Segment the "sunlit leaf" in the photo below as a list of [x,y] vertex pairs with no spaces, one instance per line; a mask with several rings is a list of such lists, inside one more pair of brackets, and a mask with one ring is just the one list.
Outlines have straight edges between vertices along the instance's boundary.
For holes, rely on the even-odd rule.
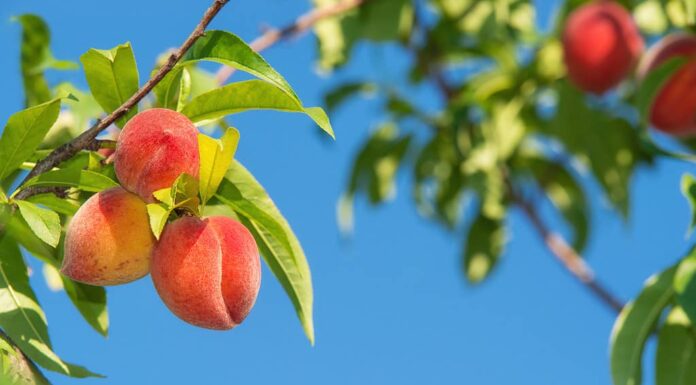
[[326,114],[319,107],[309,108],[303,107],[296,98],[290,96],[274,85],[264,81],[255,80],[233,83],[200,95],[193,99],[183,108],[182,113],[187,116],[195,123],[218,119],[230,114],[259,109],[269,109],[290,112],[304,113],[312,119],[326,132],[333,137],[334,133]]
[[[126,43],[109,50],[103,50],[91,49],[80,57],[90,89],[96,100],[107,113],[111,113],[127,101],[139,89],[139,75],[134,55],[130,43]],[[120,128],[133,116],[137,113],[137,105],[128,111],[125,116],[116,121]]]
[[615,322],[611,339],[611,371],[614,385],[637,385],[641,383],[642,368],[641,363],[645,342],[654,329],[665,307],[674,296],[672,285],[675,269],[672,267],[661,273],[648,279],[642,291],[635,300],[626,305]]
[[696,319],[696,248],[693,248],[682,260],[679,264],[674,277],[674,289],[676,293],[676,299],[679,304],[692,321]]
[[24,188],[35,186],[62,186],[79,188],[84,191],[97,192],[110,188],[118,186],[118,183],[112,179],[102,174],[87,170],[83,170],[76,168],[66,168],[68,169],[53,170],[36,176],[28,181],[24,186]]
[[18,347],[14,345],[10,339],[4,333],[0,332],[0,383],[8,385],[51,385],[34,363],[26,357]]
[[312,344],[314,343],[313,310],[313,294],[310,270],[303,250],[293,231],[264,189],[248,171],[239,163],[235,161],[221,184],[216,196],[219,201],[229,206],[239,215],[241,220],[254,236],[264,259],[285,290],[295,308],[306,335]]
[[27,159],[34,153],[46,134],[58,117],[60,106],[60,99],[54,99],[54,100],[20,111],[10,116],[0,138],[0,180],[4,179],[14,171]]
[[22,216],[36,236],[49,245],[55,247],[58,243],[60,238],[61,228],[60,218],[57,213],[51,210],[43,208],[27,201],[20,200],[15,202],[17,205]]
[[201,198],[201,202],[205,205],[209,198],[213,196],[233,160],[239,140],[239,132],[234,127],[228,128],[220,139],[215,139],[203,134],[199,134],[198,141],[199,145],[200,161],[199,184]]
[[501,220],[487,218],[483,215],[479,214],[474,220],[469,229],[463,253],[463,265],[466,278],[470,283],[477,284],[486,279],[496,266],[505,244],[507,240],[506,237],[505,225]]
[[70,364],[60,359],[52,349],[47,330],[46,318],[29,284],[26,265],[17,246],[7,235],[0,239],[0,252],[2,256],[0,260],[0,326],[7,333],[23,352],[38,364],[47,369],[74,377],[100,377],[95,374],[80,366]]
[[687,385],[696,384],[696,335],[692,325],[686,315],[679,307],[675,307],[669,314],[659,331],[655,367],[656,385]]
[[259,54],[254,51],[242,40],[233,34],[226,31],[207,31],[204,36],[197,40],[195,44],[189,49],[179,65],[181,67],[202,60],[217,62],[249,73],[276,86],[299,104],[301,104],[297,96],[286,80],[263,59]]

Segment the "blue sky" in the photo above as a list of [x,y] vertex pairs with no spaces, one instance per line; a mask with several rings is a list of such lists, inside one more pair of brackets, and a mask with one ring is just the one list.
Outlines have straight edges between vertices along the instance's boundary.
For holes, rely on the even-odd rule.
[[[513,238],[496,273],[485,285],[473,288],[464,282],[460,269],[461,236],[450,234],[418,217],[409,195],[409,175],[400,176],[398,197],[390,204],[374,209],[359,199],[356,209],[356,234],[350,243],[340,238],[335,222],[335,203],[343,187],[352,157],[367,133],[380,120],[370,100],[351,102],[332,116],[337,142],[324,141],[304,116],[265,112],[248,113],[231,119],[242,133],[238,157],[266,187],[303,243],[313,273],[315,293],[316,347],[308,346],[288,298],[265,266],[257,305],[242,326],[225,333],[194,328],[173,316],[160,301],[149,278],[108,290],[111,330],[107,340],[89,328],[63,294],[50,292],[39,275],[32,279],[47,316],[55,348],[61,356],[109,376],[106,380],[74,380],[48,373],[55,384],[244,384],[261,383],[308,384],[383,384],[464,383],[481,385],[504,384],[609,384],[608,339],[615,316],[568,275],[545,249],[518,211],[509,218]],[[108,48],[131,40],[142,74],[148,74],[157,54],[182,42],[204,10],[208,1],[156,0],[87,1],[5,0],[0,5],[0,72],[4,74],[0,121],[22,108],[23,97],[19,72],[19,28],[9,17],[30,11],[47,19],[54,37],[53,51],[58,58],[76,60],[89,48]],[[672,161],[660,161],[652,169],[641,169],[634,178],[630,221],[624,223],[603,201],[595,184],[586,185],[593,197],[593,230],[586,256],[600,277],[625,300],[635,294],[649,275],[676,260],[687,248],[688,205],[679,192],[679,179],[688,166]],[[315,38],[309,35],[271,49],[264,56],[287,78],[307,105],[320,104],[322,92],[341,81],[361,77],[398,83],[406,66],[406,55],[391,47],[358,46],[353,64],[328,78],[314,72]],[[214,28],[227,29],[251,40],[263,25],[283,25],[308,8],[308,1],[288,0],[232,1],[213,23]],[[432,110],[440,102],[433,90],[424,87],[413,94],[414,100]],[[70,80],[84,87],[83,73],[75,71],[52,76],[50,80]],[[562,225],[550,214],[553,226]],[[650,368],[646,383],[653,383]]]

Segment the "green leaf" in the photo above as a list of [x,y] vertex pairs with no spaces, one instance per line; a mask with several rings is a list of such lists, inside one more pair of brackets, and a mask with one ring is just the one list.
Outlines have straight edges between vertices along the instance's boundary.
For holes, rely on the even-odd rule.
[[4,333],[0,332],[0,383],[8,385],[51,385],[48,381],[37,367],[22,352]]
[[35,186],[62,186],[79,188],[84,191],[97,192],[110,188],[118,186],[118,183],[105,175],[92,171],[75,168],[65,168],[67,169],[54,170],[38,175],[28,181],[23,188]]
[[202,60],[213,61],[222,64],[244,71],[270,83],[274,85],[285,93],[299,104],[301,104],[297,96],[285,79],[264,60],[262,56],[257,53],[241,39],[235,35],[229,32],[213,30],[206,32],[204,36],[197,40],[191,48],[189,49],[179,65],[182,66]]
[[200,159],[199,185],[202,205],[206,203],[210,197],[214,195],[219,185],[233,160],[236,151],[240,136],[238,130],[232,127],[226,130],[221,139],[215,139],[203,134],[198,135]]
[[108,333],[109,321],[106,302],[106,290],[102,287],[92,286],[73,281],[66,277],[61,275],[63,287],[68,296],[73,304],[92,328],[102,335],[107,337]]
[[472,223],[467,236],[463,256],[463,265],[465,274],[468,281],[473,284],[477,284],[486,279],[496,266],[500,256],[503,251],[507,238],[504,224],[502,220],[496,219],[490,219],[480,213]]
[[293,231],[264,189],[249,172],[239,162],[235,161],[221,184],[216,196],[220,202],[226,204],[238,214],[242,222],[252,233],[266,262],[287,293],[295,308],[306,335],[312,344],[314,343],[313,312],[313,296],[311,275],[307,261],[303,250]]
[[17,200],[16,203],[22,216],[36,236],[48,244],[53,247],[57,246],[60,238],[61,228],[60,218],[57,213],[48,209],[42,208],[34,204],[27,201]]
[[28,201],[35,204],[40,205],[64,215],[72,216],[76,213],[80,206],[78,201],[66,198],[60,198],[51,193],[46,193],[44,194],[40,194],[34,195],[26,199]]
[[154,90],[153,90],[157,98],[159,108],[160,107],[181,111],[181,110],[190,96],[192,84],[191,77],[191,73],[189,69],[184,67],[180,70],[174,71],[171,75],[165,76],[161,82],[155,86]]
[[57,119],[60,109],[60,99],[54,99],[54,100],[20,111],[10,116],[0,138],[0,181],[8,176],[19,167],[27,159],[31,156],[40,144],[48,131]]
[[589,227],[589,208],[585,194],[581,186],[572,174],[563,166],[536,154],[529,154],[522,159],[524,167],[528,168],[535,180],[544,191],[553,204],[560,212],[567,223],[571,226],[574,233],[573,243],[574,250],[582,251],[586,245]]
[[692,321],[696,319],[696,247],[694,247],[682,260],[679,264],[674,279],[674,289],[676,293],[677,302],[683,309]]
[[5,228],[6,234],[12,238],[33,255],[45,262],[50,263],[56,263],[54,256],[54,249],[36,236],[21,215],[13,215],[6,224]]
[[21,61],[21,69],[25,93],[25,105],[28,107],[34,106],[47,101],[51,98],[51,92],[44,75],[45,69],[75,69],[76,65],[71,62],[55,60],[50,50],[50,32],[48,26],[39,16],[31,14],[25,14],[15,18],[22,26]]
[[[348,59],[354,45],[361,39],[367,39],[375,41],[385,41],[394,40],[409,34],[413,21],[413,6],[410,0],[391,0],[387,1],[370,1],[354,10],[344,12],[337,16],[318,20],[313,27],[318,40],[319,62],[320,69],[331,70],[345,63]],[[314,4],[318,8],[334,5],[340,0],[314,0]]]
[[696,335],[694,332],[693,327],[685,313],[679,307],[675,307],[669,314],[664,324],[661,328],[658,336],[658,340],[656,358],[656,368],[655,372],[656,378],[655,385],[689,385],[696,384]]
[[173,208],[172,208],[166,204],[160,203],[151,203],[147,205],[147,209],[149,220],[151,230],[156,239],[159,240],[159,238],[164,229]]
[[199,200],[197,196],[199,194],[198,181],[190,175],[183,173],[173,182],[172,187],[154,191],[153,196],[160,202],[151,203],[147,205],[150,227],[155,237],[158,239],[164,229],[170,215],[175,209],[180,208],[186,209],[195,215],[199,215]]
[[625,306],[615,322],[611,339],[611,370],[614,385],[640,385],[642,371],[641,364],[643,351],[646,340],[653,331],[663,311],[675,294],[672,285],[675,269],[672,267],[659,274],[648,279],[642,291],[635,300]]
[[[135,59],[130,43],[126,43],[109,50],[103,50],[91,49],[81,56],[80,60],[83,65],[88,84],[95,98],[105,112],[110,113],[114,111],[136,93],[139,87],[139,76]],[[125,116],[116,121],[119,127],[123,127],[128,120],[137,113],[137,106],[130,109]]]
[[0,252],[2,256],[0,260],[0,326],[26,355],[44,368],[74,377],[101,377],[82,367],[65,362],[58,357],[52,349],[48,333],[46,318],[29,284],[27,269],[18,247],[9,237],[5,236],[0,241]]
[[317,123],[325,132],[334,138],[334,133],[328,118],[324,111],[319,107],[306,108],[295,98],[291,97],[273,84],[259,80],[250,80],[231,84],[213,90],[198,96],[193,99],[183,108],[182,113],[195,123],[203,123],[221,118],[227,115],[251,110],[268,109],[290,112],[304,113]]
[[641,147],[637,132],[627,121],[610,115],[605,111],[588,107],[583,94],[564,82],[560,87],[559,94],[559,101],[556,115],[550,125],[548,133],[560,140],[567,150],[577,157],[579,161],[588,166],[612,203],[625,218],[628,214],[629,204],[629,183],[635,167],[642,156]]
[[681,189],[682,193],[688,200],[691,211],[691,221],[688,228],[688,232],[691,233],[696,225],[696,179],[693,175],[689,174],[683,174],[681,181]]
[[325,94],[324,99],[327,110],[330,113],[344,103],[351,97],[357,94],[373,94],[378,89],[374,83],[362,82],[349,82],[341,84]]

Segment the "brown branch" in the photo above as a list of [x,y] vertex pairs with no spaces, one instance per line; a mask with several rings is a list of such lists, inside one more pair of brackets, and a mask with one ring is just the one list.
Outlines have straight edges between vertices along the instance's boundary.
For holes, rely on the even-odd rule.
[[624,306],[623,302],[617,298],[614,294],[595,278],[595,274],[575,249],[570,246],[562,236],[550,230],[540,217],[534,206],[516,194],[512,193],[513,200],[521,209],[547,247],[569,272],[581,282],[605,304],[618,313]]
[[[213,4],[208,8],[199,23],[180,47],[170,55],[166,63],[133,95],[122,105],[96,124],[71,141],[57,148],[46,157],[37,163],[20,184],[21,186],[34,176],[50,170],[92,144],[97,135],[103,131],[134,107],[171,71],[176,64],[190,48],[203,34],[208,25],[221,9],[230,0],[215,0]],[[28,189],[17,194],[17,199],[25,199],[33,193]]]
[[93,141],[86,146],[85,146],[84,150],[93,151],[97,151],[101,149],[115,149],[116,145],[117,142],[115,140],[103,139],[94,139]]
[[[256,52],[260,52],[270,47],[278,42],[297,35],[305,31],[321,20],[327,18],[341,14],[359,7],[364,4],[372,0],[344,0],[337,3],[314,9],[302,15],[293,23],[279,29],[271,28],[250,43],[250,47]],[[218,84],[223,85],[235,71],[233,67],[223,66],[217,72],[216,77]],[[390,0],[381,0],[385,2]]]

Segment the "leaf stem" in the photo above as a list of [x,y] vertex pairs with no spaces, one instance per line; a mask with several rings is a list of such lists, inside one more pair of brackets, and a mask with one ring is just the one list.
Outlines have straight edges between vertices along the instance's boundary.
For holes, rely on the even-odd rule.
[[[37,163],[20,184],[20,186],[33,177],[49,170],[75,155],[80,151],[89,147],[98,135],[140,102],[174,67],[177,63],[196,41],[203,35],[206,28],[221,9],[230,0],[214,0],[213,4],[208,8],[200,21],[182,45],[170,55],[167,61],[140,89],[118,108],[103,119],[71,141],[57,148]],[[35,194],[33,188],[23,190],[17,195],[17,199],[24,199]]]

